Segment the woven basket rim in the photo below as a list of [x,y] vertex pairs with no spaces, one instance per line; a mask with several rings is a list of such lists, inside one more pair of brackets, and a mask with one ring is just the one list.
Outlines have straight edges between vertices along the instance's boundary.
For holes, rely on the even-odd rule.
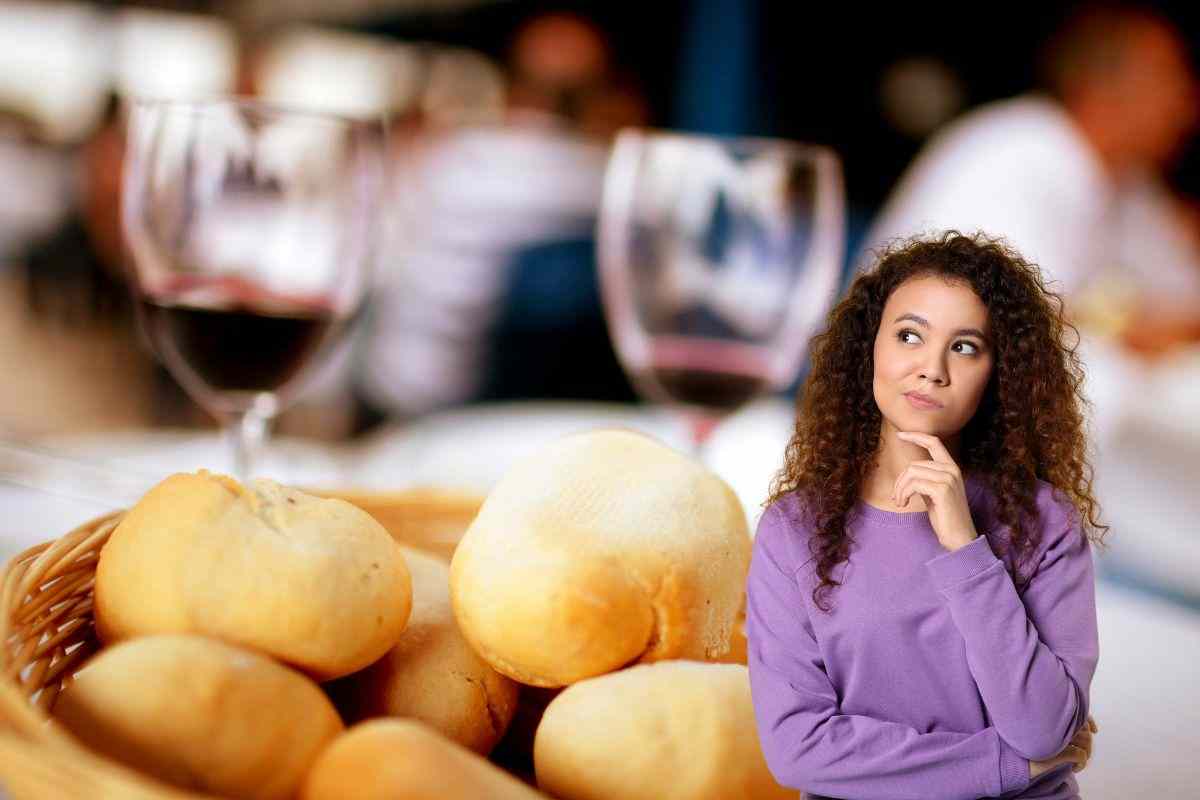
[[9,559],[0,571],[0,787],[5,787],[14,798],[71,798],[120,797],[135,800],[179,800],[203,797],[168,786],[87,749],[53,720],[50,711],[63,685],[98,647],[92,619],[92,589],[100,550],[125,513],[118,510],[87,521],[62,536],[28,548]]
[[[216,800],[210,796],[192,793],[167,785],[89,750],[53,720],[51,713],[62,687],[99,647],[92,617],[92,593],[99,552],[126,512],[121,509],[86,521],[60,537],[31,546],[9,559],[0,570],[0,791],[6,788],[14,799],[48,797],[85,800],[101,797],[118,797],[133,800]],[[484,498],[476,492],[447,487],[427,486],[387,491],[306,489],[309,493],[386,507],[407,501],[427,501],[434,506],[432,513],[455,516],[477,512]],[[425,544],[443,548],[449,540],[431,539]]]

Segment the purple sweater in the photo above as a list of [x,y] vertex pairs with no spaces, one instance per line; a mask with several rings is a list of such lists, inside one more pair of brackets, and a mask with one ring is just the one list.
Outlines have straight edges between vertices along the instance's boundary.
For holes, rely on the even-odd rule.
[[1099,658],[1092,555],[1072,507],[1043,482],[1038,489],[1039,543],[1020,573],[1033,578],[1018,592],[995,546],[1008,530],[994,522],[992,496],[980,480],[967,477],[967,494],[979,538],[951,553],[938,542],[925,512],[891,513],[861,502],[850,522],[851,558],[832,573],[843,583],[828,594],[829,615],[812,605],[815,565],[808,548],[811,531],[794,496],[778,501],[764,513],[756,534],[747,589],[749,671],[758,732],[767,763],[778,782],[813,795],[856,800],[969,800],[982,797],[1078,798],[1078,786],[1068,764],[1030,780],[1029,762],[1057,756],[1087,719],[1090,683]]

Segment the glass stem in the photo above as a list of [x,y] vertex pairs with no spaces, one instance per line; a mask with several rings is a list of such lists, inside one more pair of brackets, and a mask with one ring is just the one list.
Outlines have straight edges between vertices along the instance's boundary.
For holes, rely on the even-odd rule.
[[706,444],[715,428],[721,419],[720,415],[702,413],[691,411],[684,413],[684,422],[687,427],[691,455],[698,460],[704,461],[703,455]]
[[235,477],[244,483],[255,476],[268,430],[269,417],[254,408],[249,410],[229,413],[224,420],[225,435],[229,442],[229,448],[233,455]]

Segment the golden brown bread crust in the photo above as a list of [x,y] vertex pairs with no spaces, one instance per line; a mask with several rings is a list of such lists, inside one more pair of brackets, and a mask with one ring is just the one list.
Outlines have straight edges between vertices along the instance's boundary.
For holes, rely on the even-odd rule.
[[451,608],[449,594],[449,565],[443,560],[410,548],[403,548],[413,581],[413,607],[409,622],[398,643],[377,662],[329,687],[349,723],[380,716],[408,717],[422,721],[450,739],[482,755],[487,755],[507,730],[517,707],[518,684],[495,671],[471,649],[459,630]]
[[758,741],[746,666],[684,661],[665,661],[633,667],[576,683],[562,691],[546,708],[533,745],[538,788],[563,800],[657,800],[664,797],[683,800],[794,800],[797,791],[779,786],[769,772]]
[[153,488],[128,512],[103,549],[97,568],[94,611],[100,636],[106,643],[153,633],[200,633],[264,652],[325,680],[359,670],[382,656],[399,639],[411,609],[411,581],[400,547],[370,515],[344,501],[318,498],[264,480],[245,487],[228,477],[202,472],[172,475]]
[[309,678],[266,657],[199,636],[166,635],[138,638],[104,649],[79,672],[57,701],[55,716],[89,748],[179,787],[233,797],[274,800],[292,797],[317,755],[344,729],[341,720],[322,692]]
[[718,660],[722,663],[730,663],[748,665],[748,654],[747,650],[748,644],[745,631],[745,616],[743,612],[739,617],[735,627],[730,650],[726,655]]
[[542,687],[562,686],[633,663],[679,658],[715,660],[728,655],[742,601],[751,543],[742,506],[730,488],[702,465],[641,434],[622,430],[604,430],[564,437],[512,468],[493,490],[457,548],[451,566],[451,597],[460,628],[474,649],[497,670],[521,682]]
[[356,725],[332,743],[320,757],[306,778],[299,800],[545,800],[545,796],[490,763],[482,757],[436,734],[432,729],[412,720],[380,719]]

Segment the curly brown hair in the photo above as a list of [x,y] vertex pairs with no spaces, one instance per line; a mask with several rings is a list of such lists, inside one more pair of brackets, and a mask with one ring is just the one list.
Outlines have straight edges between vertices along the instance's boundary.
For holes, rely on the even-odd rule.
[[885,304],[894,290],[912,278],[936,276],[971,287],[987,308],[994,341],[995,365],[977,411],[960,435],[959,465],[964,474],[980,474],[996,498],[996,520],[1009,528],[1005,564],[1020,587],[1019,561],[1035,548],[1037,479],[1049,483],[1069,498],[1088,537],[1101,544],[1108,527],[1098,522],[1099,506],[1093,494],[1093,471],[1089,461],[1084,410],[1089,406],[1081,391],[1085,373],[1077,353],[1078,331],[1065,319],[1061,297],[1047,289],[1039,269],[996,238],[949,231],[937,238],[902,240],[877,256],[876,267],[859,275],[829,315],[827,327],[811,341],[811,368],[798,401],[795,431],[787,447],[784,465],[772,483],[768,505],[795,492],[815,533],[809,542],[820,582],[812,594],[815,605],[828,612],[823,596],[840,584],[831,577],[835,567],[849,557],[847,525],[876,462],[882,418],[873,396],[873,348]]

